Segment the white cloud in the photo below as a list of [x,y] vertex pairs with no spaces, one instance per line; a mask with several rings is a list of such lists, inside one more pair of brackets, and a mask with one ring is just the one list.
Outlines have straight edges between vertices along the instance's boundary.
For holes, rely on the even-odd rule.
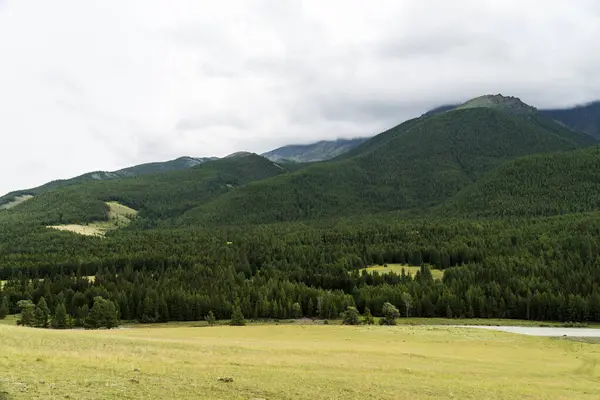
[[442,103],[460,101],[486,92],[516,95],[538,107],[567,106],[600,98],[600,55],[595,51],[600,35],[600,10],[595,0],[566,1],[508,0],[405,1],[309,0],[298,2],[238,0],[218,2],[139,0],[88,2],[75,0],[0,0],[0,129],[2,141],[0,148],[0,192],[40,184],[49,180],[99,169],[110,170],[138,163],[182,156],[221,156],[238,150],[263,151],[288,143],[300,143],[329,138],[372,135]]

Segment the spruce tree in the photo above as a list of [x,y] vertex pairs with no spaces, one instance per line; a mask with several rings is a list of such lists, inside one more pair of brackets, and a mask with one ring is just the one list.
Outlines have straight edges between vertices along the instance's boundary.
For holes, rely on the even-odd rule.
[[214,314],[212,310],[208,312],[209,313],[205,316],[205,320],[208,322],[209,326],[214,326],[216,323],[216,319]]
[[2,299],[2,301],[0,303],[0,319],[4,319],[8,314],[10,310],[9,307],[8,296],[4,296]]
[[164,297],[161,295],[159,299],[158,310],[158,318],[160,322],[168,322],[169,320],[169,310],[166,302]]
[[48,306],[44,297],[42,296],[39,300],[34,312],[35,318],[35,326],[42,328],[47,328],[49,324],[50,312]]
[[68,327],[68,322],[66,308],[64,303],[61,303],[57,305],[52,323],[52,327],[55,329],[64,329]]
[[246,320],[245,322],[244,316],[239,305],[235,305],[233,308],[232,313],[230,324],[232,326],[245,326],[246,324]]
[[363,321],[363,323],[367,325],[371,325],[374,324],[374,319],[369,308],[367,307],[365,307]]
[[29,300],[20,300],[17,305],[21,312],[21,316],[18,322],[19,325],[28,326],[34,326],[35,320],[35,305]]

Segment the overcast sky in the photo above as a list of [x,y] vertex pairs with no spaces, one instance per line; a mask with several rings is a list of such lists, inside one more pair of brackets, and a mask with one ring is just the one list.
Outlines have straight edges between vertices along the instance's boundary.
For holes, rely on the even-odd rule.
[[376,0],[240,1],[155,0],[0,0],[0,193],[94,170],[112,170],[144,162],[172,159],[181,156],[221,156],[240,150],[263,152],[282,145],[343,137],[370,136],[438,105],[489,93],[514,95],[539,108],[566,106],[600,99],[600,3],[596,0]]

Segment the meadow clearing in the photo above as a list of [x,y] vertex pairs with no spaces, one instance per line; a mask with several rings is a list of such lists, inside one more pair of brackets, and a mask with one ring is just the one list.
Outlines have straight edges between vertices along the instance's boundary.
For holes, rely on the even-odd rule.
[[114,201],[105,203],[109,206],[108,221],[98,221],[90,223],[86,225],[75,224],[57,225],[48,226],[48,228],[71,232],[88,236],[104,236],[108,231],[127,226],[131,223],[131,219],[137,215],[137,211],[119,203]]
[[[371,266],[364,269],[369,273],[378,272],[379,274],[383,274],[393,272],[400,275],[404,268],[405,273],[411,276],[415,276],[416,272],[420,270],[420,266],[413,266],[402,264],[385,264],[388,266],[381,265]],[[442,279],[444,274],[444,270],[434,269],[430,269],[433,279]]]
[[[9,399],[171,399],[449,399],[597,399],[600,388],[599,345],[557,339],[532,337],[491,331],[437,326],[369,326],[297,325],[251,325],[244,327],[166,327],[159,329],[150,326],[106,331],[60,331],[0,325],[0,398]],[[231,378],[233,382],[221,382],[218,378]]]

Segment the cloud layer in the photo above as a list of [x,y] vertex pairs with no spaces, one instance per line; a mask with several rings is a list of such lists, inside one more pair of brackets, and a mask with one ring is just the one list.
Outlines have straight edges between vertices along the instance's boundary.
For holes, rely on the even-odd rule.
[[568,106],[600,98],[600,54],[595,50],[600,39],[600,7],[596,0],[565,1],[510,0],[400,1],[320,0],[292,1],[246,0],[217,2],[140,0],[85,2],[74,0],[0,0],[0,131],[3,139],[0,148],[0,192],[36,185],[61,177],[68,177],[96,169],[111,170],[143,162],[163,160],[182,156],[221,156],[240,150],[262,152],[285,144],[337,138],[372,135],[441,104],[462,101],[488,92],[515,95],[538,107]]

